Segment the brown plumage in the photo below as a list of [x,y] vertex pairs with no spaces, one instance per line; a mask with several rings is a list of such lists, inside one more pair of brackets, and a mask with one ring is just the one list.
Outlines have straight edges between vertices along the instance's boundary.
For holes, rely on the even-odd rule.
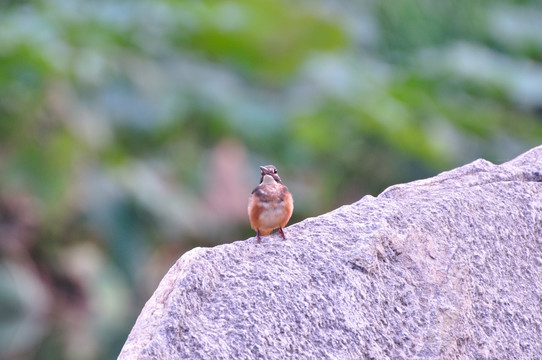
[[261,241],[260,235],[269,235],[274,229],[278,228],[282,237],[286,239],[283,229],[286,225],[291,217],[293,212],[293,199],[287,187],[283,185],[275,166],[271,165],[260,166],[261,172],[260,184],[254,189],[249,199],[248,212],[251,226],[257,233],[257,241]]

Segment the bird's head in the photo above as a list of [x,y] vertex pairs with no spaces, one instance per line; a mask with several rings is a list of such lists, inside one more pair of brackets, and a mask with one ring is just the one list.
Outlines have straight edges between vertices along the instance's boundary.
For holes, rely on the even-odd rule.
[[278,172],[277,168],[273,165],[268,165],[264,166],[260,166],[261,174],[260,184],[265,182],[266,183],[272,183],[276,182],[278,183],[282,183],[280,178]]

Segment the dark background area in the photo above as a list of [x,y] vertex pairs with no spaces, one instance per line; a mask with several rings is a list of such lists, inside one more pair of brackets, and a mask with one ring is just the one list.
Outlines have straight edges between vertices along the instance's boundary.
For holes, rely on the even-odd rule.
[[356,201],[366,194],[376,196],[388,186],[437,174],[481,157],[496,163],[505,162],[542,141],[542,6],[540,1],[292,1],[256,0],[245,2],[211,1],[105,1],[47,0],[39,1],[0,1],[0,359],[109,359],[117,356],[140,310],[164,274],[183,253],[197,246],[212,246],[253,237],[246,213],[248,196],[259,180],[259,165],[275,164],[295,198],[294,223]]

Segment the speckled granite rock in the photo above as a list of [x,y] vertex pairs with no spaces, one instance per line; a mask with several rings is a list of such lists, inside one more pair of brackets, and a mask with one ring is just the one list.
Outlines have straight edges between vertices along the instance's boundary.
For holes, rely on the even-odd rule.
[[183,255],[164,278],[142,311],[120,355],[120,359],[383,359],[441,359],[540,358],[542,351],[542,146],[499,166],[480,160],[429,179],[391,187],[377,197],[366,196],[358,202],[315,218],[310,218],[286,229],[287,242],[276,235],[264,237],[261,244],[256,244],[254,238],[212,248],[197,248]]

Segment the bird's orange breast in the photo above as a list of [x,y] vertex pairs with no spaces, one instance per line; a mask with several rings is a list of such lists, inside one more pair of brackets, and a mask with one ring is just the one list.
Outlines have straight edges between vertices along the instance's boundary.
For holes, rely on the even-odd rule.
[[274,184],[272,185],[261,185],[256,188],[249,200],[248,213],[251,226],[254,230],[259,230],[262,235],[270,234],[275,229],[285,227],[292,215],[293,211],[293,199],[286,186],[282,184]]

